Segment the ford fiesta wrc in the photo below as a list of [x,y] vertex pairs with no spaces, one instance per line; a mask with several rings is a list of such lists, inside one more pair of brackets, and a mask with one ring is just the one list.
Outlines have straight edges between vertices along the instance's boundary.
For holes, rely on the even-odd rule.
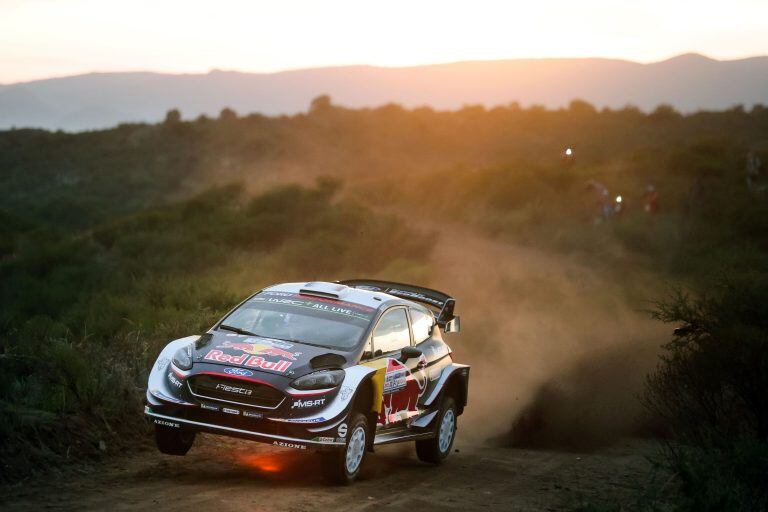
[[198,431],[259,441],[286,448],[317,451],[321,455],[324,474],[329,481],[345,484],[355,480],[367,454],[381,444],[414,441],[419,459],[439,465],[451,452],[459,418],[467,403],[469,366],[454,362],[451,349],[443,340],[443,334],[459,331],[459,318],[454,315],[455,300],[444,293],[423,287],[372,280],[353,280],[337,282],[288,283],[270,286],[247,298],[204,334],[172,341],[164,348],[154,364],[148,380],[145,413],[154,424],[157,449],[166,454],[185,455],[191,447]]

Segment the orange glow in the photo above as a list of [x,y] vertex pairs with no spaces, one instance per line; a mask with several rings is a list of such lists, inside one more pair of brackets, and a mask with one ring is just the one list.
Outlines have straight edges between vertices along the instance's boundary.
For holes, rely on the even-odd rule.
[[269,453],[255,453],[257,454],[238,455],[237,458],[238,463],[265,473],[276,473],[281,471],[285,468],[284,461],[284,457],[280,457],[279,454]]

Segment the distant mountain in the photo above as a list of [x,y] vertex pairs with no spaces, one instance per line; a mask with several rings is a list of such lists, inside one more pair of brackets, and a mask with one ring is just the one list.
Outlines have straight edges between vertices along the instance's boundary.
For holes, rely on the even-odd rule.
[[290,114],[306,110],[313,97],[328,93],[335,103],[350,107],[369,107],[394,102],[407,107],[428,106],[439,109],[455,109],[467,104],[501,105],[516,101],[524,106],[535,104],[556,107],[567,105],[572,99],[579,98],[598,106],[621,107],[629,103],[648,111],[661,103],[668,103],[685,112],[701,109],[722,109],[738,104],[768,103],[768,56],[722,62],[694,54],[686,54],[661,62],[646,64],[610,59],[530,59],[470,62],[395,68],[364,66],[333,67],[264,74],[218,71],[202,74],[175,75],[143,72],[121,73],[98,73],[0,86],[0,128],[19,127],[41,127],[53,129],[80,130],[107,127],[122,122],[161,120],[169,108],[180,108],[185,119],[204,114],[215,117],[223,107],[230,107],[239,113]]

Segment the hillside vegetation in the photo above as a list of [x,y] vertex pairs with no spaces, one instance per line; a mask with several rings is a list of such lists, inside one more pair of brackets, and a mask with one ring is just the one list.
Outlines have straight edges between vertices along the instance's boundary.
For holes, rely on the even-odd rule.
[[[633,108],[599,111],[579,100],[562,110],[466,107],[457,111],[407,110],[395,105],[359,110],[340,108],[320,96],[303,115],[276,117],[222,111],[220,118],[183,122],[174,110],[158,125],[128,124],[107,130],[75,134],[29,130],[0,131],[0,230],[0,342],[3,472],[25,473],[39,461],[98,451],[100,439],[110,446],[130,432],[141,433],[139,413],[146,371],[160,347],[170,339],[205,329],[237,299],[271,281],[368,275],[424,282],[429,275],[431,241],[423,225],[449,238],[457,225],[505,243],[522,244],[580,259],[619,282],[632,273],[652,273],[679,290],[657,304],[655,315],[673,327],[689,326],[670,342],[656,372],[649,376],[646,405],[663,423],[663,433],[680,442],[666,459],[679,475],[691,510],[765,503],[760,480],[740,478],[765,468],[765,404],[741,388],[743,384],[762,390],[761,375],[767,375],[765,310],[768,263],[768,107],[682,115],[664,105],[647,115]],[[714,479],[723,460],[732,465],[721,470],[746,486],[732,493]],[[728,408],[700,409],[711,400]],[[658,197],[647,212],[650,190]],[[703,392],[679,393],[703,385]]]

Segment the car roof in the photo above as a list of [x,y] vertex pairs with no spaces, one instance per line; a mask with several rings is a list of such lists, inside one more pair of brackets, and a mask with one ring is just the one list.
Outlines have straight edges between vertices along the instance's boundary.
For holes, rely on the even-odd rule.
[[313,282],[285,283],[273,285],[266,288],[264,290],[311,295],[343,301],[361,305],[377,309],[386,304],[391,304],[392,301],[411,304],[410,302],[385,293],[355,288],[337,283],[315,281]]

